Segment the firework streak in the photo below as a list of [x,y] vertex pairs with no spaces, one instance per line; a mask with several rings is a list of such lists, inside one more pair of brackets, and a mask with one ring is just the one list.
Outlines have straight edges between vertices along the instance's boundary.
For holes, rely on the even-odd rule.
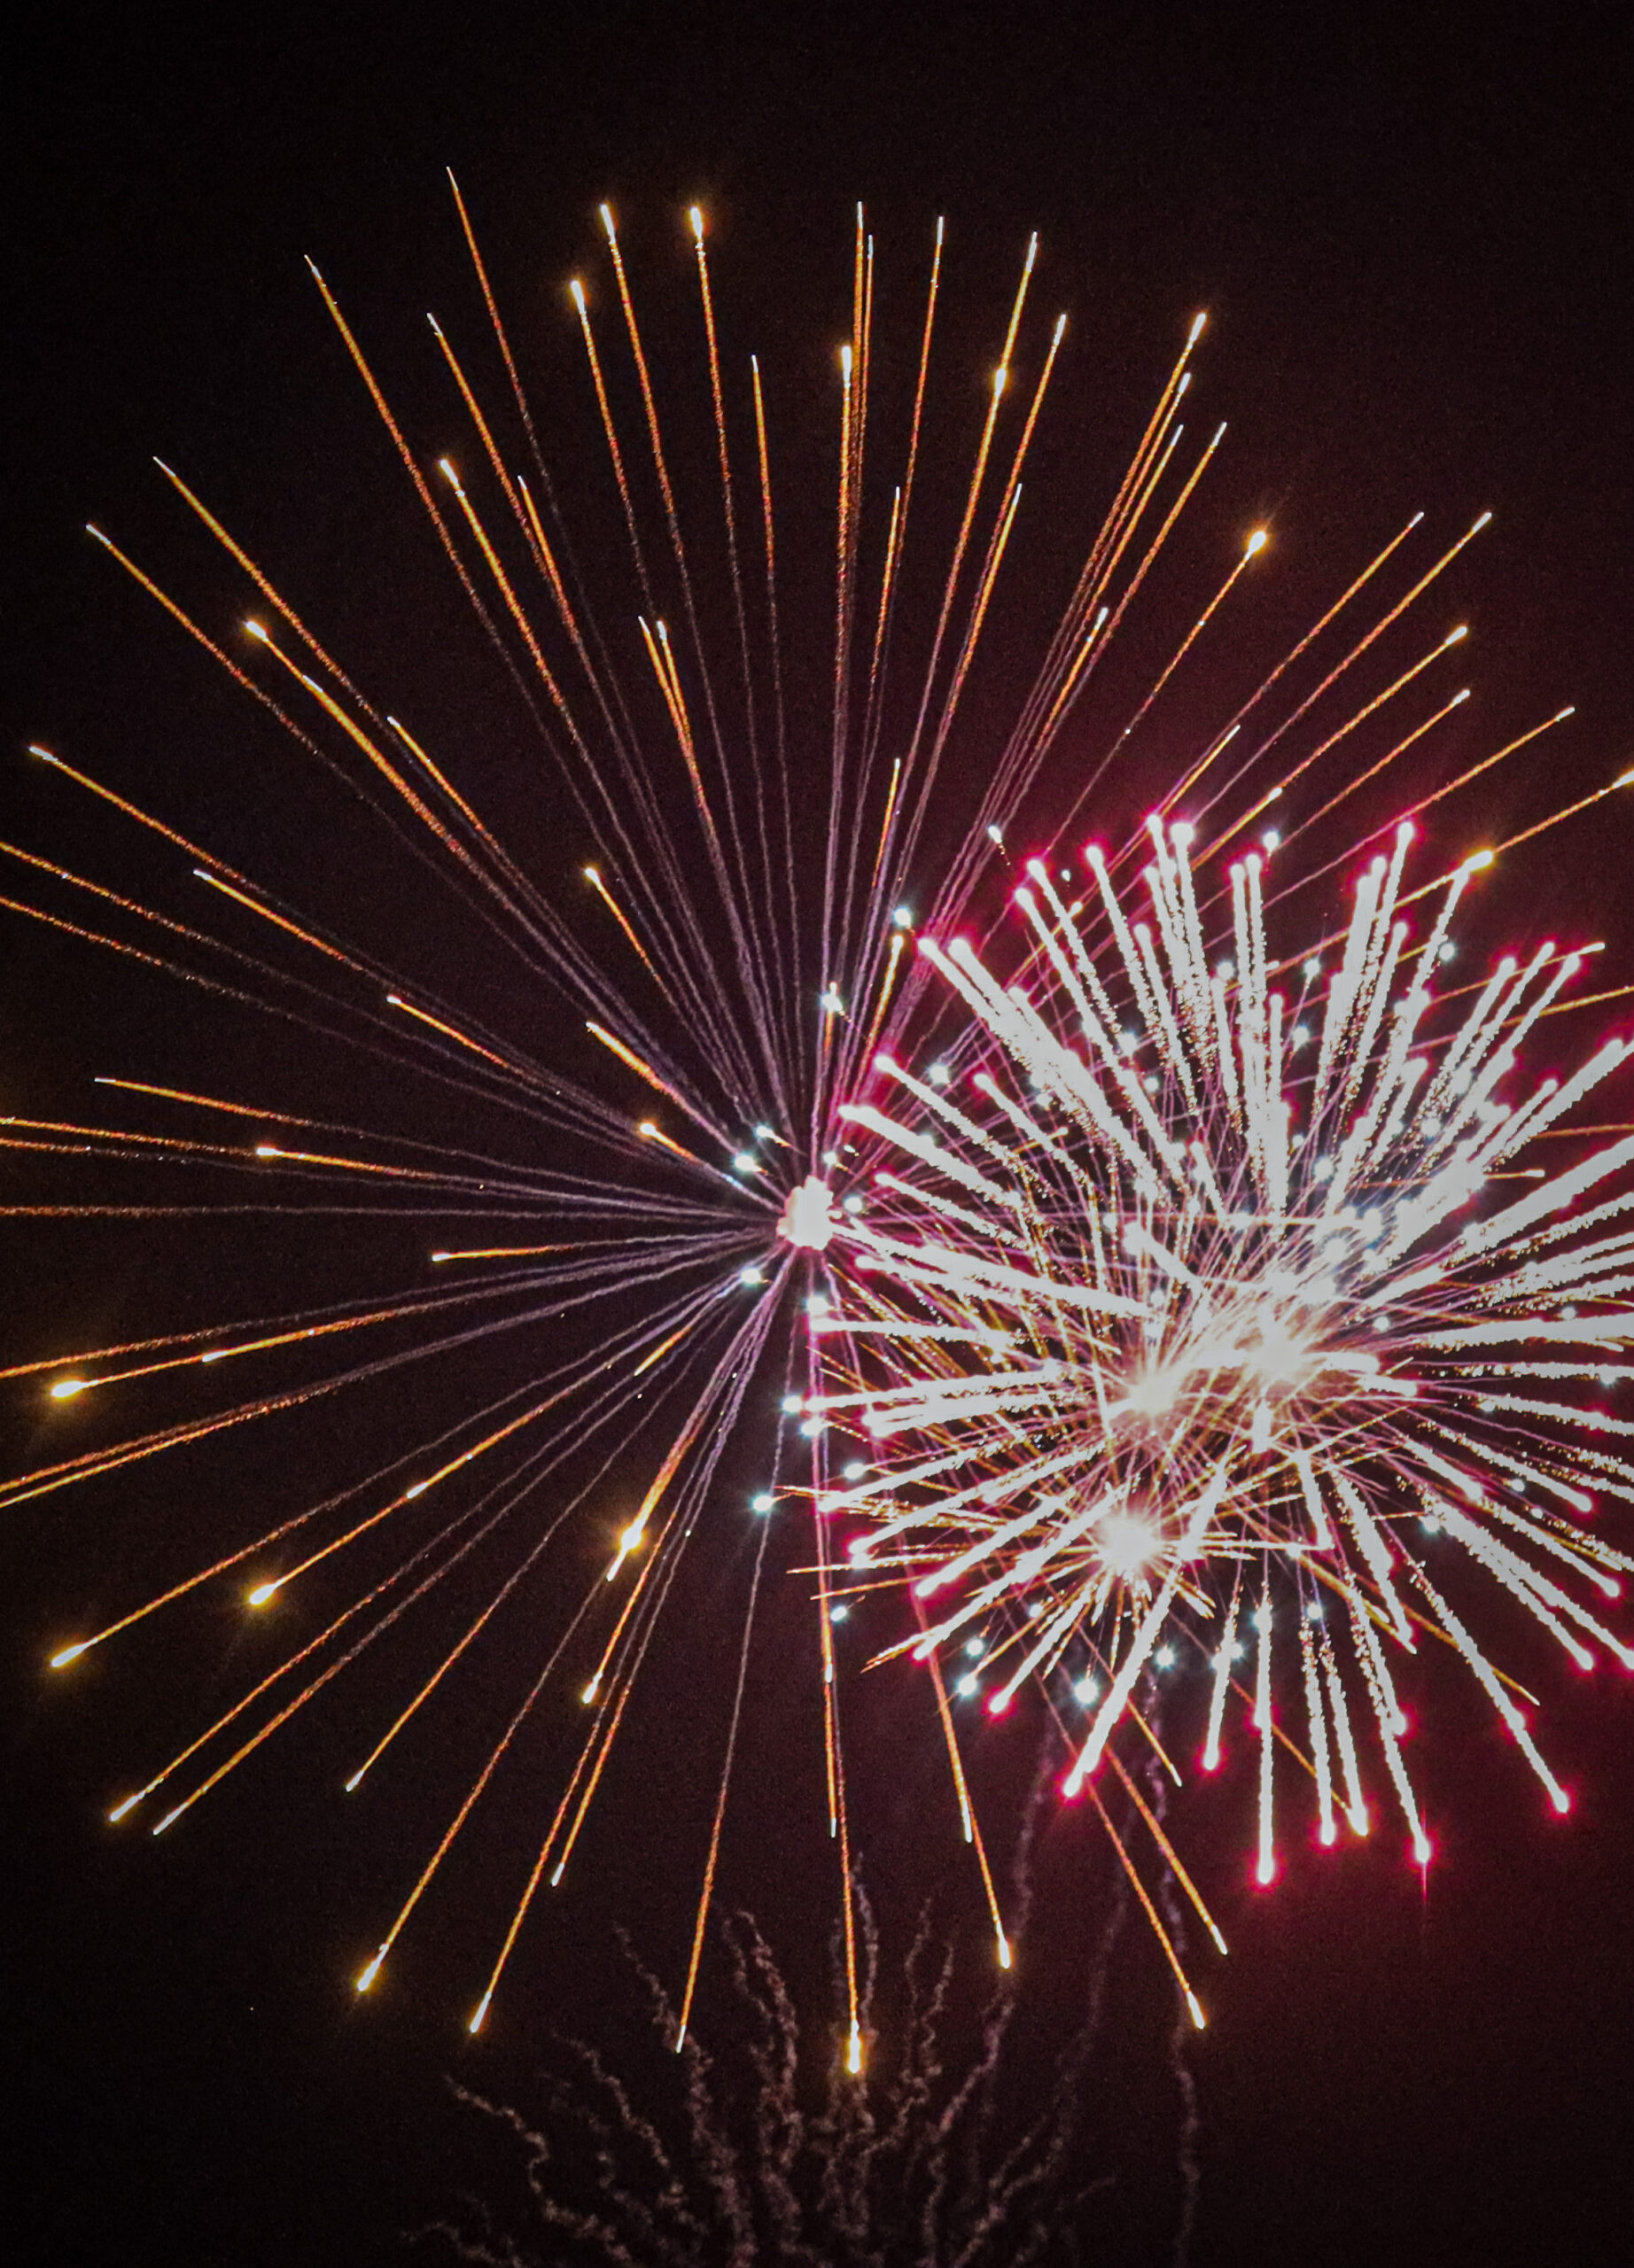
[[[1065,331],[1029,318],[1035,241],[936,532],[917,507],[937,428],[926,408],[943,297],[939,225],[905,343],[886,352],[875,320],[875,256],[860,210],[850,253],[852,322],[832,366],[825,574],[833,602],[788,609],[775,383],[726,346],[702,214],[686,237],[688,415],[649,346],[611,210],[600,282],[574,280],[563,306],[578,416],[595,450],[570,518],[462,201],[484,340],[432,323],[448,454],[411,439],[330,284],[312,272],[439,561],[498,666],[504,728],[479,737],[478,762],[362,693],[248,551],[179,475],[161,469],[254,611],[208,627],[106,535],[106,554],[237,686],[304,780],[378,827],[417,911],[392,959],[350,936],[300,866],[261,881],[57,751],[35,750],[64,791],[127,826],[163,873],[152,897],[105,886],[20,844],[6,910],[113,958],[131,984],[180,979],[189,999],[273,1036],[317,1043],[351,1077],[352,1108],[284,1091],[198,1091],[144,1063],[110,1067],[98,1097],[120,1117],[7,1118],[0,1145],[43,1173],[97,1178],[10,1213],[200,1222],[280,1250],[316,1232],[343,1271],[351,1229],[400,1238],[401,1277],[387,1292],[342,1274],[320,1301],[73,1352],[23,1349],[4,1374],[62,1436],[0,1502],[71,1487],[114,1501],[133,1465],[226,1452],[377,1388],[463,1379],[463,1414],[353,1428],[372,1462],[296,1495],[289,1460],[245,1461],[237,1526],[100,1627],[54,1639],[52,1668],[226,1586],[282,1635],[301,1633],[110,1815],[169,1828],[362,1657],[400,1665],[399,1699],[362,1728],[351,1790],[425,1739],[435,1712],[512,1682],[461,1798],[356,1981],[368,1989],[478,1808],[523,1820],[481,2022],[538,1892],[563,1879],[627,1722],[690,1543],[725,1533],[724,1566],[745,1569],[708,1829],[676,1827],[676,1863],[699,1885],[677,2042],[685,2040],[770,1567],[766,1514],[798,1520],[818,1720],[851,1993],[846,2061],[862,2054],[837,1628],[852,1592],[895,1592],[930,1735],[943,1746],[1002,1963],[1011,1952],[961,1756],[961,1721],[1032,1689],[1062,1724],[1068,1784],[1109,1834],[1195,2014],[1201,2013],[1139,1865],[1101,1802],[1103,1762],[1124,1789],[1159,1865],[1192,1882],[1119,1755],[1157,1739],[1150,1689],[1177,1647],[1208,1661],[1204,1766],[1236,1706],[1258,1733],[1259,1873],[1274,1868],[1281,1750],[1309,1767],[1322,1837],[1361,1829],[1376,1759],[1424,1850],[1402,1751],[1400,1667],[1428,1633],[1467,1658],[1556,1801],[1565,1804],[1508,1683],[1473,1635],[1472,1577],[1518,1599],[1575,1658],[1627,1657],[1599,1604],[1626,1563],[1583,1526],[1594,1495],[1627,1495],[1629,1427],[1591,1399],[1622,1376],[1634,1144],[1569,1153],[1574,1162],[1500,1192],[1624,1053],[1525,1096],[1514,1063],[1529,1029],[1571,1004],[1572,956],[1542,949],[1471,998],[1432,997],[1452,916],[1479,858],[1413,894],[1432,899],[1421,944],[1398,918],[1412,822],[1561,722],[1567,711],[1464,768],[1425,768],[1461,700],[1427,691],[1463,629],[1416,640],[1423,602],[1483,520],[1402,580],[1421,515],[1357,567],[1291,653],[1173,778],[1130,852],[1032,863],[1008,976],[960,940],[996,887],[1015,882],[1006,838],[1058,843],[1266,550],[1265,532],[1233,534],[1225,570],[1103,756],[1087,758],[1081,703],[1215,459],[1180,415],[1200,317],[1109,504],[1025,650],[985,633]],[[1266,878],[1293,858],[1226,848],[1275,805],[1325,829],[1289,889],[1359,866],[1353,919],[1300,967],[1273,966]],[[509,848],[490,745],[520,733],[590,857],[568,890]],[[1415,751],[1382,835],[1327,816]],[[974,671],[1014,721],[996,734],[966,700]],[[464,982],[472,941],[512,983]],[[486,354],[499,390],[484,408],[467,366]]]

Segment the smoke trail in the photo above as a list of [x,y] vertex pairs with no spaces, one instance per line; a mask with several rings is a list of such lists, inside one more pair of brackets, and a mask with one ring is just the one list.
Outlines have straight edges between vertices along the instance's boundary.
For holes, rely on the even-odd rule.
[[[665,2090],[647,2101],[591,2046],[556,2038],[563,2070],[541,2075],[544,2114],[536,2120],[456,2085],[455,2099],[501,2127],[520,2146],[528,2225],[512,2227],[498,2207],[472,2196],[416,2233],[482,2268],[1064,2268],[1080,2257],[1087,2202],[1111,2178],[1080,2179],[1085,2103],[1110,1967],[1128,1901],[1116,1886],[1090,1966],[1083,2021],[1054,2060],[1041,2106],[1027,2109],[1028,2076],[1013,2042],[1025,1987],[1007,1975],[982,2011],[975,2052],[966,2060],[946,2036],[959,1957],[923,1908],[900,1969],[886,1962],[873,1908],[859,1895],[868,2063],[860,2077],[846,2071],[829,2024],[804,2039],[792,1994],[752,1916],[735,1913],[718,1924],[728,1953],[712,2055],[689,2031],[679,2055],[662,2058]],[[657,2041],[673,2041],[673,2011],[659,1984],[626,1945]],[[1029,1806],[1015,1867],[1017,1903],[1025,1909],[1040,1798]]]
[[[1199,2151],[1200,2124],[1196,2081],[1189,2062],[1189,2053],[1197,2033],[1186,2007],[1177,2004],[1169,2034],[1168,2061],[1179,2098],[1180,2119],[1177,2144],[1177,2166],[1179,2179],[1180,2203],[1172,2256],[1173,2268],[1187,2268],[1201,2195],[1202,2165]],[[1165,1924],[1183,1964],[1187,1947],[1187,1914],[1171,1871],[1165,1866],[1158,1880],[1157,1895]],[[1164,1816],[1171,1787],[1155,1751],[1148,1757],[1146,1775],[1150,1806],[1161,1823]],[[1149,1697],[1153,1722],[1157,1722],[1161,1712],[1155,1695]]]

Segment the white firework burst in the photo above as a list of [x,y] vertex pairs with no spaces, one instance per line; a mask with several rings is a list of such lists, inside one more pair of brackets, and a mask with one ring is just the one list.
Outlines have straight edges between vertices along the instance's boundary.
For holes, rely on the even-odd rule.
[[[1402,1750],[1401,1666],[1428,1636],[1457,1649],[1561,1812],[1569,1798],[1533,1739],[1517,1688],[1473,1635],[1482,1586],[1509,1594],[1583,1667],[1599,1648],[1634,1668],[1634,1651],[1603,1619],[1630,1560],[1587,1526],[1599,1494],[1634,1501],[1633,1422],[1611,1408],[1634,1328],[1634,1135],[1591,1128],[1562,1170],[1533,1164],[1634,1045],[1610,1037],[1568,1077],[1525,1084],[1520,1053],[1538,1019],[1562,1005],[1583,955],[1547,944],[1451,993],[1434,990],[1460,898],[1488,853],[1407,894],[1408,822],[1359,875],[1349,926],[1307,954],[1277,960],[1266,914],[1275,844],[1218,867],[1192,855],[1193,828],[1151,818],[1140,918],[1098,846],[1085,853],[1083,900],[1064,902],[1058,864],[1034,859],[1015,897],[1029,934],[1014,982],[963,936],[920,951],[969,1016],[964,1037],[925,1077],[882,1055],[882,1099],[849,1107],[852,1126],[896,1150],[868,1216],[842,1227],[856,1274],[847,1311],[821,1318],[828,1374],[811,1407],[873,1437],[870,1469],[824,1502],[852,1526],[848,1556],[860,1580],[906,1581],[920,1615],[917,1657],[967,1649],[994,1713],[1034,1678],[1056,1693],[1066,1672],[1090,1714],[1063,1785],[1077,1793],[1155,1670],[1195,1651],[1210,1666],[1202,1763],[1213,1768],[1234,1692],[1259,1744],[1258,1878],[1276,1874],[1273,1759],[1280,1739],[1311,1765],[1321,1840],[1368,1828],[1368,1751],[1383,1763],[1421,1862],[1430,1848]],[[1429,928],[1415,944],[1404,908],[1428,899]]]

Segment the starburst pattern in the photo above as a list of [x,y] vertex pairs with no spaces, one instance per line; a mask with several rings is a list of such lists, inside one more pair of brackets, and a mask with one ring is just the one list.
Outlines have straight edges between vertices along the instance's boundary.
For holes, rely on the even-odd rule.
[[[932,412],[945,338],[942,225],[897,335],[860,207],[849,247],[850,333],[813,359],[814,391],[743,350],[716,298],[704,214],[690,209],[656,323],[604,206],[598,258],[561,295],[565,369],[525,377],[458,188],[454,190],[475,288],[465,322],[430,320],[435,406],[402,409],[329,278],[311,268],[324,315],[402,474],[427,561],[448,576],[458,612],[424,633],[454,651],[471,634],[496,687],[491,711],[430,726],[400,690],[400,653],[347,666],[276,575],[181,473],[161,465],[168,493],[210,545],[209,598],[189,605],[104,529],[96,542],[234,687],[292,781],[288,811],[234,856],[168,807],[163,782],[109,784],[75,751],[35,749],[50,782],[131,833],[151,872],[121,889],[19,843],[3,846],[32,889],[4,906],[112,962],[118,984],[175,979],[237,1039],[236,1075],[122,1062],[97,1078],[99,1108],[7,1119],[0,1145],[79,1183],[7,1209],[97,1223],[111,1255],[132,1220],[218,1239],[217,1281],[295,1279],[302,1294],[258,1311],[253,1298],[121,1342],[21,1353],[6,1371],[58,1435],[0,1488],[11,1505],[74,1486],[107,1503],[161,1456],[183,1485],[201,1453],[241,1457],[230,1531],[46,1650],[55,1672],[224,1591],[248,1612],[263,1658],[209,1721],[133,1776],[109,1814],[167,1833],[300,1713],[393,1663],[396,1691],[351,1712],[346,1790],[411,1772],[428,1726],[502,1689],[508,1704],[356,1982],[369,1990],[453,1848],[542,1748],[550,1792],[508,1863],[509,1913],[471,2022],[479,2026],[537,1893],[562,1881],[608,1770],[704,1518],[736,1563],[741,1638],[709,1651],[718,1785],[689,1862],[701,1884],[681,2022],[695,1983],[769,1569],[813,1551],[768,1543],[774,1510],[811,1514],[800,1441],[781,1441],[774,1404],[803,1379],[805,1307],[842,1208],[837,1105],[906,994],[914,879],[934,820],[943,867],[930,895],[951,917],[995,860],[998,815],[1026,795],[1217,450],[1182,439],[1193,322],[1063,605],[1038,618],[1028,697],[996,760],[963,761],[965,718],[1066,326],[1036,322],[1031,242],[955,459]],[[821,1523],[798,1603],[851,1953],[852,2061],[860,2052],[844,1740]],[[299,1429],[344,1406],[344,1469],[307,1469]],[[346,829],[378,866],[364,889],[329,866]],[[543,436],[567,432],[572,485],[554,478]],[[390,555],[368,534],[359,568],[380,575]],[[382,888],[395,918],[359,919]]]

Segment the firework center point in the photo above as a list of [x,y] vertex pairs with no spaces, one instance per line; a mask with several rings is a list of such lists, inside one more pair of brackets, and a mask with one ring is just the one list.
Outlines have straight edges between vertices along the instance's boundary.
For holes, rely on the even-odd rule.
[[831,1190],[820,1177],[809,1176],[790,1192],[778,1227],[778,1235],[794,1247],[820,1253],[827,1247],[835,1233],[834,1202]]

